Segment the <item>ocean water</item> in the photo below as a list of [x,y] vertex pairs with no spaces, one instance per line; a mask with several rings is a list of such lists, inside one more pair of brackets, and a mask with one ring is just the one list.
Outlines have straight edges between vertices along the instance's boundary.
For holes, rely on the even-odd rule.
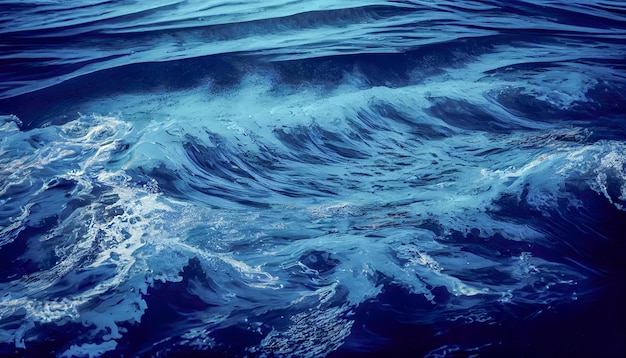
[[0,0],[0,355],[34,357],[380,357],[624,357],[626,351],[626,2],[609,0],[449,1],[364,1],[99,0]]

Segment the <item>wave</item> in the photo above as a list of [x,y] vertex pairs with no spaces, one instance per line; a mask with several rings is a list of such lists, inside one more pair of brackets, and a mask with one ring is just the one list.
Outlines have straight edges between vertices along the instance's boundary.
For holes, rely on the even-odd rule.
[[[412,354],[432,357],[459,354],[505,355],[516,352],[620,354],[624,270],[623,220],[626,213],[625,83],[624,7],[620,2],[490,1],[439,2],[421,1],[321,2],[277,1],[253,7],[239,2],[157,1],[147,4],[100,1],[4,1],[0,6],[1,60],[0,119],[0,263],[0,302],[0,350],[1,354],[70,356],[211,354],[229,356],[331,356]],[[560,339],[572,342],[566,347],[554,343]],[[615,320],[601,312],[612,310]]]
[[[615,0],[591,3],[546,4],[541,1],[518,1],[505,6],[487,2],[374,1],[360,2],[357,7],[353,2],[335,2],[331,5],[324,1],[277,1],[253,8],[236,2],[166,1],[138,4],[123,6],[109,1],[53,2],[37,1],[4,2],[0,7],[2,22],[0,31],[5,41],[0,57],[4,70],[1,90],[2,98],[13,97],[91,73],[132,64],[159,62],[228,54],[260,57],[267,61],[281,61],[358,54],[404,53],[427,45],[447,43],[462,39],[478,38],[507,43],[522,42],[522,47],[533,48],[555,40],[571,42],[572,46],[551,46],[549,50],[556,51],[577,47],[583,53],[539,51],[533,55],[537,61],[553,61],[559,57],[571,59],[592,59],[598,55],[603,59],[621,60],[625,56],[619,41],[624,35],[623,5]],[[591,50],[595,56],[587,56],[583,52]]]

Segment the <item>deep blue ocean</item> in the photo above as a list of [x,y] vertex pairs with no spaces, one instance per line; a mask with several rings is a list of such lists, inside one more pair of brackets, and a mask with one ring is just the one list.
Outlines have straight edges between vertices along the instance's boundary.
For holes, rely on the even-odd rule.
[[610,0],[443,1],[337,0],[0,0],[0,357],[626,357],[626,2]]

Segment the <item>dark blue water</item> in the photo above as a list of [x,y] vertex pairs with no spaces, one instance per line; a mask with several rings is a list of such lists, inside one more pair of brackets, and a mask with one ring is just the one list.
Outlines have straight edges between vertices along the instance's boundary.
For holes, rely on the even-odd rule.
[[0,356],[285,357],[623,357],[626,353],[626,225],[626,4],[620,1],[269,1],[261,2],[156,0],[152,1],[0,1]]

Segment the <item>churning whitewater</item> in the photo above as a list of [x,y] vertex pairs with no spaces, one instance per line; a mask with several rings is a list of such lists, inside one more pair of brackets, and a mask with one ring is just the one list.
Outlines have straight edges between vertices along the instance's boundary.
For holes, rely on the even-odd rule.
[[626,315],[623,307],[626,253],[626,7],[622,1],[272,1],[258,2],[173,0],[137,1],[83,0],[79,1],[5,0],[0,3],[0,355],[38,357],[163,356],[283,357],[466,356],[623,356]]

